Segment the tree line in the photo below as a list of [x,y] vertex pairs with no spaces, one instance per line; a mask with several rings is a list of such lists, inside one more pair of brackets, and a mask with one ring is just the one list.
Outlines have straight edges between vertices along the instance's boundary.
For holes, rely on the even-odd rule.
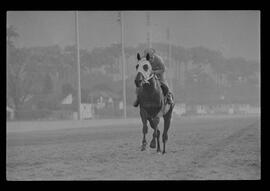
[[[7,96],[8,104],[12,103],[13,107],[17,109],[21,108],[27,100],[36,95],[43,95],[43,97],[47,97],[53,93],[63,96],[76,91],[76,76],[77,72],[76,57],[76,49],[75,45],[63,47],[63,48],[58,45],[54,45],[45,47],[16,47],[15,41],[21,37],[12,25],[7,28]],[[228,75],[232,77],[240,76],[248,78],[259,72],[259,63],[255,61],[250,61],[243,58],[224,58],[221,52],[214,50],[210,50],[204,47],[185,48],[181,46],[173,46],[171,55],[176,64],[185,63],[191,60],[193,64],[210,64],[214,71]],[[98,86],[103,79],[103,85],[106,84],[110,87],[116,87],[111,89],[121,97],[121,84],[112,82],[107,76],[96,75],[93,80],[94,74],[90,72],[94,68],[99,68],[105,65],[108,73],[113,72],[113,68],[118,64],[121,57],[121,44],[113,44],[108,47],[102,48],[95,48],[91,51],[84,49],[80,49],[80,61],[83,78],[89,78],[86,85],[82,86],[83,92],[82,99],[86,99],[92,87]],[[135,57],[137,52],[141,52],[146,46],[146,44],[140,44],[136,47],[125,47],[126,57]],[[167,56],[169,45],[164,43],[153,43],[153,47],[159,52],[163,52]],[[134,79],[129,76],[127,83],[130,89]]]

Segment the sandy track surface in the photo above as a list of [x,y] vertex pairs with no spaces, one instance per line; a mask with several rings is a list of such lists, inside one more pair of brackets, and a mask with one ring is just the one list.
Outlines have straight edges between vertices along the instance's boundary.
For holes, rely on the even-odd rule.
[[[224,118],[174,119],[169,132],[169,140],[167,144],[167,153],[164,155],[156,153],[155,149],[150,149],[148,146],[146,151],[140,151],[142,136],[142,130],[140,121],[128,124],[119,123],[108,125],[103,125],[75,128],[58,128],[57,130],[31,131],[15,131],[7,133],[7,162],[6,166],[7,180],[204,180],[231,179],[235,180],[244,179],[260,179],[261,168],[260,149],[260,121],[259,117],[238,117],[236,118]],[[149,127],[147,141],[150,142],[153,130]],[[163,130],[162,121],[159,128]]]

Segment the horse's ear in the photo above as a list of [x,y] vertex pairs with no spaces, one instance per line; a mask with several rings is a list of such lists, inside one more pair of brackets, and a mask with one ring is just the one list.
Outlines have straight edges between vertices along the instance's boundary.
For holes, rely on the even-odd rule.
[[150,56],[148,52],[146,55],[146,60],[149,61],[150,60]]
[[138,52],[137,54],[137,59],[138,61],[141,60],[140,54]]

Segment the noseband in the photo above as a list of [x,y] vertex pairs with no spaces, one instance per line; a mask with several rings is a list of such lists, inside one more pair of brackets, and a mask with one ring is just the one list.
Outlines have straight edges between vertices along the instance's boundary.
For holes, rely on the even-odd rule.
[[143,78],[143,84],[148,83],[146,84],[150,84],[149,80],[154,77],[154,76],[153,72],[148,78]]
[[137,72],[137,76],[139,72],[140,74],[141,72],[142,78],[142,84],[148,83],[147,84],[151,83],[149,81],[152,77],[153,79],[154,74],[152,72],[152,67],[150,63],[145,59],[147,58],[143,58],[142,61],[141,59],[138,65]]

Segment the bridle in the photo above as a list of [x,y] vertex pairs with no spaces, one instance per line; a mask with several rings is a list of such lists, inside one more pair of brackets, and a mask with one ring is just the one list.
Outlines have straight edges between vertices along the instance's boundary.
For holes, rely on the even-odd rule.
[[154,77],[154,76],[153,72],[147,79],[143,78],[143,84],[150,84],[149,80]]
[[[138,63],[137,73],[141,73],[143,77],[142,81],[142,85],[146,83],[149,84],[150,84],[149,80],[155,76],[153,72],[152,71],[152,67],[150,63],[144,58]],[[144,66],[147,65],[147,71],[144,70]]]

